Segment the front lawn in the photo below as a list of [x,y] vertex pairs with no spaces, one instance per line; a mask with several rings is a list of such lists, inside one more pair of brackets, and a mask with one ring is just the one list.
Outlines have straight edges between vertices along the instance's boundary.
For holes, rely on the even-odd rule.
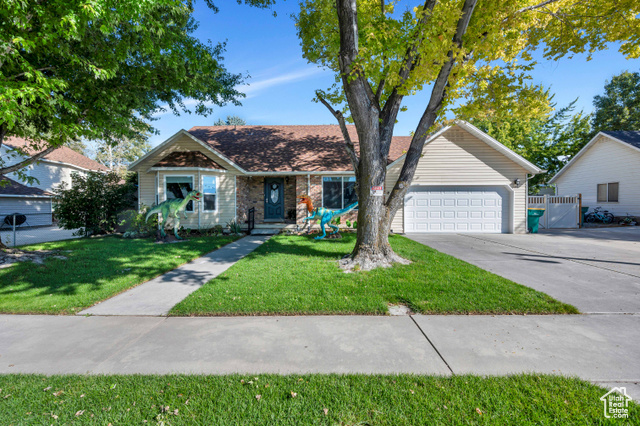
[[[549,376],[525,375],[483,378],[475,376],[440,377],[403,375],[396,376],[362,375],[313,375],[149,376],[76,376],[0,375],[0,410],[3,424],[70,424],[123,425],[128,424],[207,425],[250,424],[297,425],[317,424],[372,425],[470,424],[520,425],[539,424],[604,424],[603,405],[599,399],[607,390],[577,379]],[[640,413],[640,407],[631,401],[627,421],[636,422]]]
[[574,307],[557,301],[545,294],[515,283],[460,260],[400,236],[390,236],[391,245],[398,254],[413,261],[412,265],[398,265],[393,268],[347,274],[338,269],[337,260],[351,251],[355,243],[355,234],[345,234],[342,240],[315,241],[309,236],[275,236],[248,256],[175,306],[170,314],[176,315],[355,314],[386,314],[388,303],[404,303],[415,312],[430,314],[453,314],[476,313],[487,314],[524,313],[578,313]]
[[150,239],[129,240],[113,236],[100,238],[67,240],[20,247],[24,250],[60,250],[59,254],[65,256],[67,260],[48,258],[43,266],[29,262],[21,262],[7,268],[0,269],[0,313],[26,313],[73,314],[98,302],[139,284],[147,281],[235,240],[237,237],[201,237],[174,244],[156,244]]

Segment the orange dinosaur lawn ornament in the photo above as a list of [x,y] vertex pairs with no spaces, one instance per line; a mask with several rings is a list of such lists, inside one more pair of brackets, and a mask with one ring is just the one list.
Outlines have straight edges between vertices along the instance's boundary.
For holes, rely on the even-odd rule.
[[311,214],[313,211],[313,204],[311,198],[307,195],[298,196],[300,200],[298,204],[306,204],[307,206],[308,213]]
[[310,224],[308,233],[311,229],[311,221],[316,220],[320,220],[320,230],[322,234],[314,238],[318,240],[325,238],[327,234],[326,233],[325,226],[329,226],[333,231],[330,235],[338,234],[339,230],[339,227],[331,223],[333,219],[343,215],[358,207],[358,203],[356,202],[340,210],[332,210],[322,207],[314,208],[311,200],[308,195],[299,196],[300,200],[299,204],[306,204],[309,212],[309,216],[302,220]]

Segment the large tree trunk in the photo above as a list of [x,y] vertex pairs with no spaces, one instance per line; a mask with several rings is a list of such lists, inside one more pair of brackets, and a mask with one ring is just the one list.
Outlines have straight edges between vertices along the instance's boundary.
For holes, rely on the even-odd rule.
[[[421,59],[418,55],[418,45],[423,42],[422,32],[416,34],[415,45],[408,48],[404,62],[399,74],[399,80],[381,109],[380,101],[384,80],[380,81],[375,94],[361,67],[357,65],[358,51],[358,33],[357,0],[335,0],[340,32],[340,46],[339,61],[343,87],[351,115],[358,134],[360,159],[355,155],[342,114],[334,110],[327,102],[320,98],[338,120],[345,138],[345,145],[352,159],[357,176],[359,204],[357,243],[351,255],[340,262],[343,268],[353,270],[368,270],[380,267],[388,267],[396,263],[410,263],[393,252],[388,240],[391,220],[402,204],[406,193],[411,183],[429,131],[434,124],[445,97],[449,78],[456,61],[454,51],[450,50],[432,87],[431,96],[414,134],[397,182],[393,185],[388,199],[371,194],[371,186],[384,186],[387,162],[394,126],[403,96],[402,86]],[[477,0],[465,0],[452,42],[458,50],[462,48],[462,38],[466,31]],[[437,2],[433,0],[425,0],[423,10],[432,10]],[[423,21],[429,18],[430,14],[424,14]]]
[[387,163],[379,153],[380,142],[378,118],[376,113],[370,120],[368,125],[362,125],[357,129],[359,139],[361,156],[356,173],[358,184],[358,218],[357,241],[353,251],[349,257],[341,261],[341,266],[347,270],[369,270],[379,267],[389,267],[396,263],[408,264],[410,262],[394,253],[388,238],[392,219],[395,212],[389,209],[385,203],[385,197],[372,195],[371,186],[384,186],[386,175],[386,169]]
[[[384,196],[372,196],[371,186],[384,186],[386,174],[387,152],[381,152],[381,137],[380,108],[378,103],[373,101],[375,96],[368,81],[358,68],[351,67],[358,54],[357,8],[356,0],[336,0],[337,11],[340,24],[341,47],[340,52],[340,67],[342,71],[342,80],[350,111],[355,123],[358,136],[360,159],[354,164],[358,186],[358,196],[359,208],[356,246],[349,257],[341,261],[341,266],[348,270],[368,270],[380,267],[390,267],[394,262],[409,263],[394,253],[388,240],[391,216],[389,211],[384,204]],[[344,124],[339,118],[340,123],[344,128]]]

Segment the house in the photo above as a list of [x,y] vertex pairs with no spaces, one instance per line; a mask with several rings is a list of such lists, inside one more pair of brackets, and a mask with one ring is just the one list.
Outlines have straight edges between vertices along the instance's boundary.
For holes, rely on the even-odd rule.
[[[27,215],[27,223],[32,226],[39,225],[50,225],[52,221],[52,191],[64,182],[69,188],[71,184],[71,176],[75,173],[84,174],[90,171],[107,171],[108,169],[99,163],[65,146],[61,146],[38,161],[27,166],[24,171],[28,176],[35,177],[38,181],[28,185],[20,183],[16,172],[0,178],[9,184],[0,185],[0,222],[7,214],[18,213]],[[0,148],[0,155],[5,161],[5,167],[23,161],[27,157],[17,150],[21,150],[29,155],[33,155],[26,140],[19,138],[7,137]]]
[[[109,169],[96,161],[89,158],[65,146],[61,146],[45,156],[37,162],[27,166],[25,171],[27,175],[35,178],[39,181],[30,186],[31,186],[47,191],[51,191],[56,188],[64,181],[69,188],[71,185],[71,177],[73,173],[84,174],[89,171],[108,171]],[[13,137],[7,137],[0,149],[0,155],[4,158],[10,157],[5,166],[17,163],[27,158],[15,150],[26,150],[28,155],[33,155],[32,150],[28,149],[28,143],[25,139]],[[6,177],[16,180],[19,179],[13,172]]]
[[30,226],[47,225],[51,225],[52,221],[52,194],[39,188],[29,187],[7,177],[0,176],[0,227],[7,226],[13,223],[13,219],[9,219],[5,222],[6,217],[14,213],[19,213],[26,216],[26,224]]
[[[292,125],[288,126],[224,126],[196,127],[176,133],[130,166],[138,174],[140,207],[154,205],[171,198],[182,198],[189,190],[199,190],[204,194],[199,203],[189,203],[183,226],[197,228],[223,224],[235,218],[245,224],[249,209],[254,208],[256,225],[281,226],[301,223],[308,214],[304,205],[297,205],[297,195],[309,194],[315,206],[339,209],[356,200],[354,173],[345,149],[340,128],[336,125]],[[396,215],[391,229],[395,232],[507,232],[526,233],[527,179],[541,170],[470,124],[460,121],[442,129],[428,139],[413,182],[406,197],[404,206]],[[388,162],[384,194],[388,195],[400,172],[411,137],[393,137]],[[355,126],[347,126],[352,139],[357,144]],[[356,220],[357,212],[346,218]]]
[[640,131],[604,131],[599,133],[592,139],[549,181],[557,186],[557,195],[564,196],[582,194],[582,205],[592,208],[599,206],[617,216],[624,216],[628,213],[633,216],[640,216],[640,186],[638,182],[640,174]]

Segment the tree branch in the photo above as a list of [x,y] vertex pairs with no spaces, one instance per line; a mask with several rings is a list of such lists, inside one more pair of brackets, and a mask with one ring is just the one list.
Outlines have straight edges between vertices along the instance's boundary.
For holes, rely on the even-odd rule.
[[[365,75],[363,69],[354,67],[354,62],[358,55],[359,37],[358,39],[357,0],[336,0],[336,5],[338,17],[340,33],[340,45],[339,60],[343,83],[347,97],[351,96],[350,90],[354,90],[363,91],[369,101],[369,107],[373,106],[379,111],[380,107],[375,101],[375,95],[368,80]],[[352,114],[358,113],[352,110]]]
[[[403,61],[404,63],[399,72],[400,80],[393,88],[380,114],[381,124],[381,131],[380,138],[382,142],[380,155],[386,160],[389,151],[392,135],[393,126],[389,124],[394,124],[404,95],[400,94],[399,91],[409,78],[412,72],[419,63],[421,58],[418,52],[418,48],[424,40],[422,29],[427,22],[438,0],[426,0],[422,8],[423,14],[417,26],[418,32],[412,44],[407,50]],[[382,93],[379,87],[380,97]],[[378,95],[375,96],[379,99]]]
[[[47,67],[46,67],[28,71],[29,72],[40,72],[56,68],[57,67],[51,66]],[[26,72],[21,72],[23,73],[16,74],[7,78],[9,80],[17,79],[18,78],[23,76],[28,73]]]
[[334,109],[317,91],[316,96],[325,107],[332,113],[339,123],[344,139],[345,144],[345,148],[349,156],[355,172],[357,171],[359,166],[359,159],[355,150],[355,147],[350,137],[343,114],[341,112]]
[[52,146],[20,162],[13,165],[2,168],[0,168],[0,175],[5,175],[19,170],[40,159],[53,151],[59,147],[57,146]]
[[[442,66],[433,86],[430,99],[424,113],[419,122],[406,155],[405,160],[397,181],[386,203],[389,209],[395,214],[412,180],[426,140],[428,131],[434,124],[445,97],[449,77],[456,61],[456,57],[452,49],[448,53],[448,60]],[[453,38],[453,43],[458,49],[462,48],[462,38],[466,32],[476,4],[478,0],[465,0],[456,28],[456,32]]]

